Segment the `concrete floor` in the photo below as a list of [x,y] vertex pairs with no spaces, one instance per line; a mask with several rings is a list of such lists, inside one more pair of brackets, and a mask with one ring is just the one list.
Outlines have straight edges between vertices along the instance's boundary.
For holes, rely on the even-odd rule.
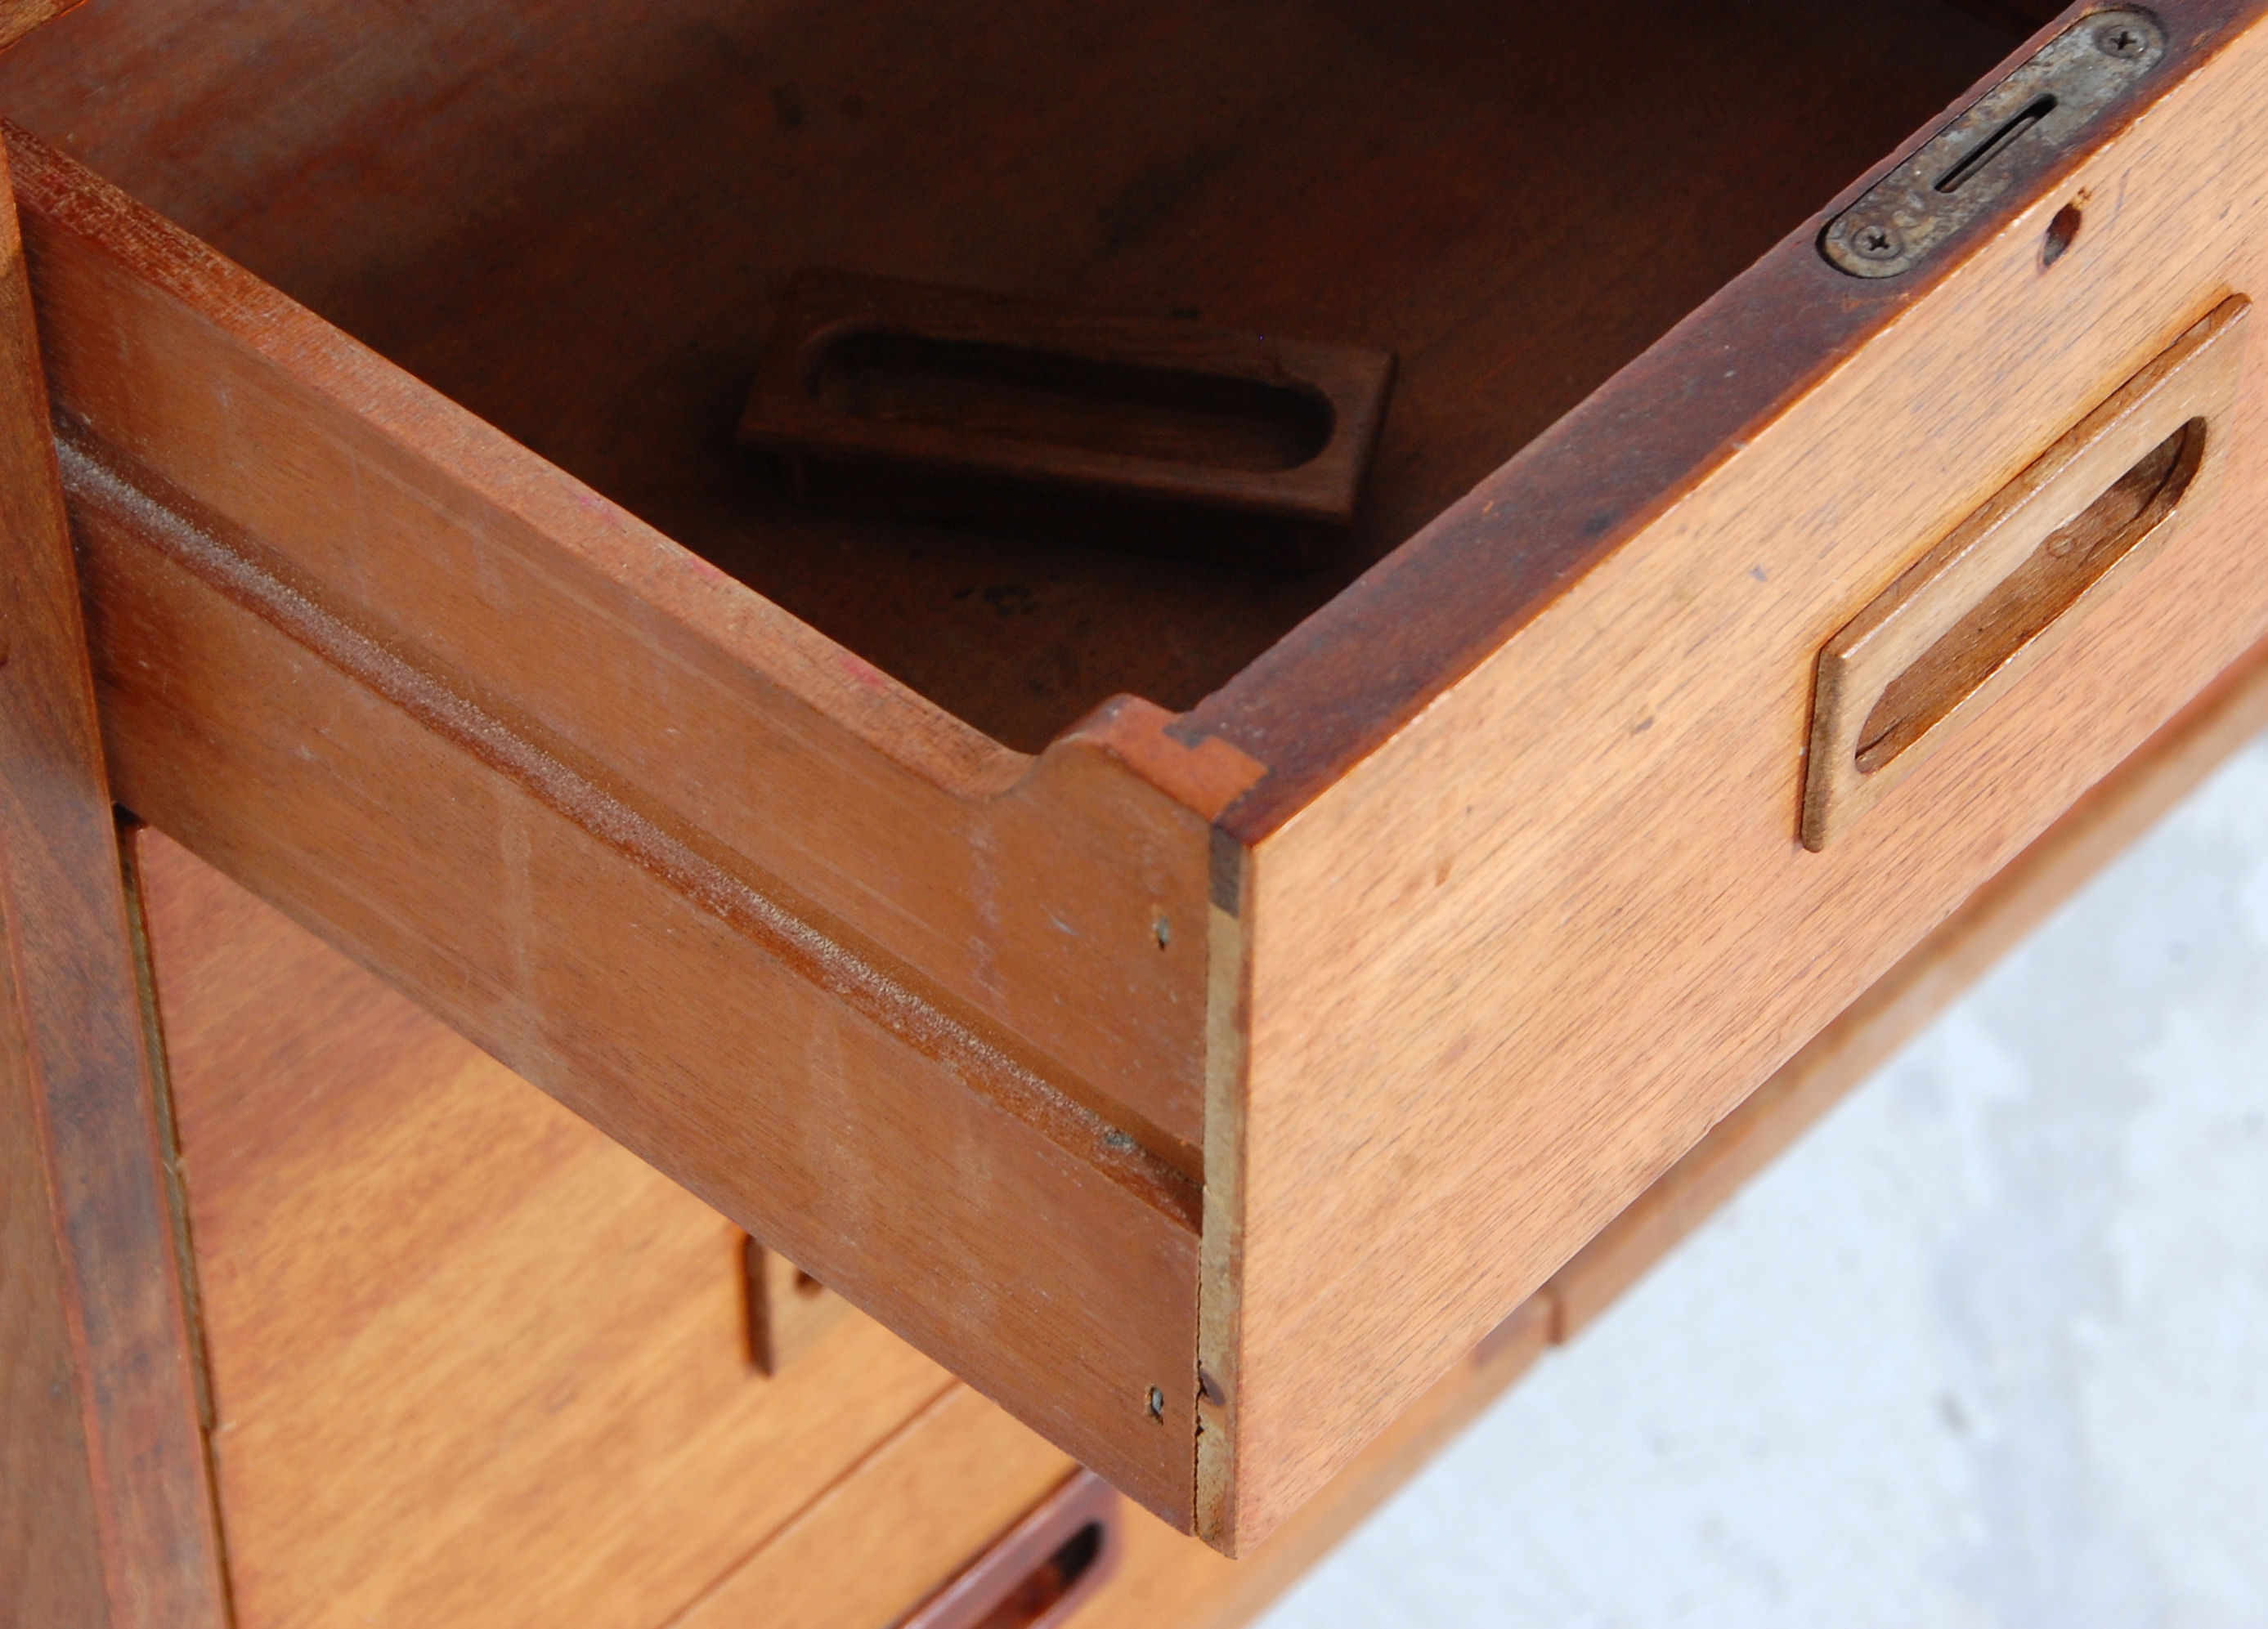
[[1513,1625],[2268,1625],[2268,739],[2248,749],[1570,1348],[1552,1356],[1263,1621],[1268,1629]]

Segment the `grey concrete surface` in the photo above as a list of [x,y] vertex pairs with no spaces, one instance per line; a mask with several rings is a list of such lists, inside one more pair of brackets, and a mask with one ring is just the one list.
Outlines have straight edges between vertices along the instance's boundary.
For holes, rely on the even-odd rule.
[[1370,1629],[1376,1625],[2268,1625],[2268,740],[2242,753],[1566,1351],[1555,1354],[1263,1620],[1267,1629]]

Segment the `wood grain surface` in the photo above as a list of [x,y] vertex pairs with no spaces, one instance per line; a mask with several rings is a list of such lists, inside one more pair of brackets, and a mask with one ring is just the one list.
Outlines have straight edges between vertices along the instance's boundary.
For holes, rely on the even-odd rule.
[[0,172],[0,1622],[35,1629],[220,1629],[226,1617],[194,1369],[142,1002],[20,238]]
[[1191,1629],[1231,1629],[1257,1616],[1537,1361],[1546,1344],[1566,1344],[1767,1165],[2224,762],[2268,728],[2268,642],[2246,655],[1966,901],[1653,1184],[1248,1558],[1233,1561],[1143,1516],[1128,1524],[1129,1560],[1080,1629],[1143,1629],[1167,1622]]
[[[1933,0],[1748,0],[1738,12],[1643,0],[1404,6],[1389,1],[983,0],[944,15],[902,0],[621,0],[599,8],[495,0],[372,13],[354,0],[104,0],[33,38],[0,66],[0,108],[885,671],[1009,745],[1033,752],[1117,691],[1190,708],[1582,400],[2012,49],[2030,25]],[[808,513],[730,436],[792,275],[810,265],[885,275],[1394,350],[1403,360],[1365,510],[1351,535],[1306,574],[1141,558],[1083,546],[1075,528],[1041,540]],[[1385,616],[1345,657],[1339,690],[1284,722],[1336,740],[1337,704],[1366,713],[1427,680],[1429,606],[1403,639]],[[1713,354],[1623,418],[1629,434],[1690,436],[1705,453],[1740,423],[1654,422],[1657,400],[1693,401],[1719,368]],[[1456,586],[1479,613],[1529,574],[1493,556]],[[1633,496],[1644,470],[1602,465]]]
[[958,1386],[950,1389],[802,1512],[779,1537],[725,1577],[669,1625],[669,1629],[732,1629],[760,1621],[770,1629],[838,1629],[847,1625],[893,1623],[942,1585],[1072,1472],[1074,1463],[981,1398]]
[[[2225,246],[2162,123],[2102,126],[2153,183],[2094,222],[2040,294],[1999,238],[1875,300],[1826,292],[1789,247],[1500,474],[1466,492],[2012,40],[1933,4],[1774,9],[1771,51],[1699,12],[1608,55],[1618,7],[1535,29],[1361,7],[1304,31],[1266,7],[1212,27],[1145,7],[1062,24],[1005,5],[944,41],[887,6],[781,34],[689,5],[538,26],[501,4],[365,35],[322,9],[156,0],[68,21],[0,70],[0,93],[498,421],[779,600],[767,604],[33,143],[19,143],[122,793],[158,819],[1168,1514],[1183,1508],[1200,1391],[1209,1534],[1251,1544],[1759,1077],[2250,635],[2243,593],[2174,605],[2158,647],[2069,702],[2120,701],[2054,773],[1975,806],[1925,867],[1788,880],[1756,812],[1785,826],[1790,649],[1845,620],[1959,498],[1972,504],[2176,314],[2144,304],[2203,287],[2180,255],[2140,267],[2139,238]],[[913,532],[798,525],[700,428],[772,297],[747,290],[848,221],[922,261],[877,268],[1130,306],[1219,267],[1208,318],[1388,343],[1411,358],[1366,531],[1341,568],[1288,590]],[[1012,745],[1038,746],[1123,684],[1178,707],[1244,670],[1173,732],[1156,708],[1121,701],[1025,760],[780,609],[784,605]],[[2232,11],[2184,4],[2163,86],[2223,85]],[[884,208],[851,209],[886,127],[928,148]],[[1005,170],[934,136],[943,89],[985,153],[1046,152],[1057,171]],[[1208,916],[1207,818],[1226,817],[1230,901]],[[1283,629],[1413,531],[1420,538],[1257,662]],[[594,104],[576,66],[619,44],[622,73]],[[1080,143],[1097,89],[1131,114]],[[243,101],[276,74],[331,93]],[[1174,107],[1211,145],[1163,152]],[[1035,72],[1070,93],[1019,109]]]
[[[1270,768],[1234,813],[1233,827],[1248,843],[1276,831],[1475,671],[1596,567],[1643,535],[1887,326],[1911,319],[1923,301],[1936,303],[1977,248],[2005,230],[2010,211],[2000,207],[1969,224],[1911,274],[1879,281],[1851,278],[1831,268],[1816,250],[1816,231],[1947,121],[1934,104],[1912,112],[1924,126],[1893,149],[1886,143],[1858,162],[1870,166],[1820,213],[1806,216],[1737,278],[1723,279],[1656,343],[1517,449],[1507,463],[1459,493],[1422,531],[1191,709],[1178,729],[1189,740],[1220,736]],[[2209,62],[2260,15],[2257,0],[2176,0],[2153,9],[2169,28],[2169,54],[2127,101],[2113,106],[2041,180],[2048,191],[2061,187],[2080,158],[2140,114],[2174,83]],[[1913,51],[1919,31],[1871,60],[1874,67],[1960,61],[1952,34],[1928,29],[1934,51]],[[2045,17],[2029,5],[1970,7],[1977,18],[1998,14],[2014,32]],[[2021,58],[2005,59],[1955,103],[1963,106]],[[1793,123],[1780,140],[1801,141]]]
[[82,432],[194,502],[231,546],[480,715],[468,730],[517,736],[587,783],[666,837],[696,847],[836,950],[895,976],[943,1023],[986,1029],[1035,1070],[1192,1175],[1201,1134],[1203,968],[1193,931],[1174,948],[1169,928],[1203,921],[1205,855],[1204,820],[1116,763],[1120,736],[1146,735],[1158,759],[1236,759],[1223,744],[1193,752],[1160,736],[1149,709],[1128,703],[1096,714],[1035,762],[988,740],[459,408],[65,159],[19,136],[17,164],[55,397]]
[[84,4],[84,0],[0,0],[0,50],[11,46],[36,29]]
[[1559,1342],[1572,1339],[1676,1244],[1918,1031],[2232,754],[2268,728],[2268,644],[2257,648],[2157,732],[2110,777],[2095,788],[1808,1044],[1557,1272],[1547,1288]]
[[[35,264],[86,564],[113,773],[122,801],[320,930],[497,1055],[1160,1511],[1189,1505],[1197,1193],[1194,1152],[1157,1120],[1195,1126],[1196,1100],[1174,1084],[1202,1045],[1205,817],[1248,778],[1233,751],[1167,742],[1157,709],[1133,702],[1099,715],[1008,790],[943,789],[821,712],[817,702],[873,673],[117,195],[26,142],[19,182],[39,223]],[[873,919],[912,923],[933,890],[946,920],[999,921],[1022,951],[981,930],[944,953],[1027,1029],[1094,1037],[1158,1118],[1138,1114],[781,881],[798,827],[872,852],[836,876]]]
[[[1257,849],[1242,908],[1251,980],[1237,1332],[1200,1359],[1232,1384],[1233,1472],[1207,1530],[1260,1536],[1984,879],[2250,645],[2268,622],[2268,558],[2257,527],[2268,437],[2258,367],[2240,390],[2223,501],[2122,589],[2114,613],[2095,618],[1823,856],[1801,851],[1795,833],[1813,657],[1832,631],[2113,388],[2228,295],[2268,283],[2268,249],[2248,224],[2268,202],[2268,34],[2242,33],[1938,281],[1909,319],[1884,330],[1734,450],[1705,482],[1584,576],[1496,655]],[[2057,208],[2079,195],[2099,202],[2075,246],[2043,272],[2037,241]]]
[[2219,495],[2235,392],[2243,371],[2250,305],[2234,296],[2180,338],[1898,577],[1830,640],[1819,657],[1804,788],[1802,826],[1805,846],[1821,850],[2051,650]]
[[179,1134],[217,1415],[212,1441],[239,1629],[382,1623],[649,1629],[777,1533],[797,1511],[947,1389],[950,1376],[871,1322],[850,1312],[777,1378],[748,1361],[738,1229],[378,980],[160,834],[144,830],[136,847]]

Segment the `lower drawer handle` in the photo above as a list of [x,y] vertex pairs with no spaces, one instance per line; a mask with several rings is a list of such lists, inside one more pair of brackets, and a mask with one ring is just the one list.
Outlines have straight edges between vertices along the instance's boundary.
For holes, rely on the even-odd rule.
[[1895,581],[1828,642],[1818,660],[1801,824],[1802,843],[1815,852],[1824,848],[2060,642],[2217,495],[2247,327],[2249,301],[2232,297],[2192,327]]
[[1056,1629],[1094,1594],[1117,1567],[1121,1547],[1119,1497],[1108,1485],[1089,1471],[1076,1472],[927,1602],[901,1621],[898,1629]]

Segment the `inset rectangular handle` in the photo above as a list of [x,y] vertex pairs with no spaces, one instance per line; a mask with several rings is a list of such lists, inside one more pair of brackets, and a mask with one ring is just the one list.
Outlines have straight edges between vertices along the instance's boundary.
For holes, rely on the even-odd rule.
[[1806,848],[1821,851],[2057,646],[2218,495],[2249,315],[2249,301],[2235,296],[2222,302],[1889,586],[1827,644],[1819,656],[1800,833]]
[[936,1594],[900,1623],[897,1629],[1057,1629],[1101,1586],[1118,1564],[1121,1545],[1119,1495],[1102,1479],[1084,1470],[1077,1471]]
[[1351,525],[1379,441],[1396,363],[1389,351],[1219,328],[1191,319],[1100,313],[900,280],[806,269],[790,287],[740,424],[739,440],[777,458],[797,499],[852,514],[992,526],[1086,546],[1115,546],[1287,566],[1308,563],[1326,533]]

